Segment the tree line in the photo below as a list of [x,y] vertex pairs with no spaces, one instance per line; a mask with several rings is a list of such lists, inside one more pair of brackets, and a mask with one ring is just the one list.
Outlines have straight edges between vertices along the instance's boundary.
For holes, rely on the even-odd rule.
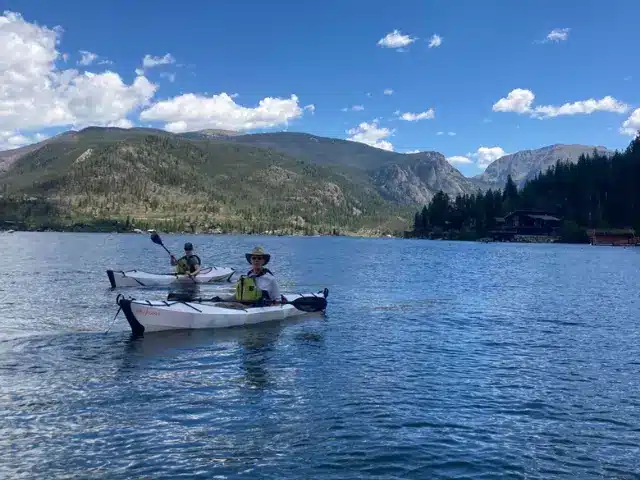
[[483,237],[498,226],[497,219],[515,210],[542,210],[555,215],[563,220],[563,236],[585,239],[587,229],[611,229],[632,228],[640,232],[640,136],[640,132],[624,151],[617,151],[612,155],[601,154],[596,151],[589,155],[581,155],[576,163],[561,161],[527,181],[520,190],[509,175],[504,188],[468,195],[457,195],[454,200],[440,190],[415,216],[412,235],[419,237],[431,237],[445,235],[451,238],[466,239],[475,239]]

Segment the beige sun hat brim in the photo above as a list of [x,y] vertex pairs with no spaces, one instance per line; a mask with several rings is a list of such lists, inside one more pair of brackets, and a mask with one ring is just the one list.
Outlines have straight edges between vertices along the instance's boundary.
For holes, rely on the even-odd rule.
[[248,263],[251,264],[251,256],[254,255],[260,255],[264,257],[264,265],[268,264],[270,260],[271,255],[265,252],[264,251],[263,249],[259,248],[255,248],[252,252],[248,253],[245,254],[245,257]]

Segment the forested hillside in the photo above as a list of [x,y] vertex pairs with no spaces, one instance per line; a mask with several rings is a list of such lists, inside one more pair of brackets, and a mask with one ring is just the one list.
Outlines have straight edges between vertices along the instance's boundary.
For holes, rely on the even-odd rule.
[[516,209],[541,210],[551,212],[563,219],[566,235],[576,236],[576,230],[584,230],[588,228],[633,228],[640,232],[640,134],[629,145],[623,152],[581,155],[577,163],[560,162],[526,183],[520,191],[509,176],[504,189],[493,190],[471,195],[460,195],[453,198],[440,191],[430,202],[414,215],[414,231],[415,236],[439,235],[447,231],[457,238],[479,238],[496,227],[496,219]]

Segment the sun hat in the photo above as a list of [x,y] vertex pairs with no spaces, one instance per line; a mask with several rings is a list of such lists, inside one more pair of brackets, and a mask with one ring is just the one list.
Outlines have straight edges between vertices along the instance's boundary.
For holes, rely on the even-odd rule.
[[264,265],[266,265],[270,260],[270,254],[266,253],[262,247],[256,247],[249,253],[245,253],[245,257],[250,265],[251,263],[251,257],[254,256],[263,256],[264,258]]

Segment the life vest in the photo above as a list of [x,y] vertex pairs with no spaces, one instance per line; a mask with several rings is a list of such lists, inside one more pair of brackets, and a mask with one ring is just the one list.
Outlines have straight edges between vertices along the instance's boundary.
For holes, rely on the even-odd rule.
[[267,273],[273,275],[268,269],[263,268],[260,274],[249,276],[251,272],[250,270],[246,275],[242,275],[237,281],[235,291],[235,299],[242,302],[258,303],[269,298],[268,292],[264,291],[259,288],[255,279]]
[[193,266],[188,264],[188,259],[192,257],[196,257],[201,265],[201,259],[196,255],[194,254],[189,256],[184,256],[179,259],[176,265],[176,273],[181,274],[191,273],[196,270]]

